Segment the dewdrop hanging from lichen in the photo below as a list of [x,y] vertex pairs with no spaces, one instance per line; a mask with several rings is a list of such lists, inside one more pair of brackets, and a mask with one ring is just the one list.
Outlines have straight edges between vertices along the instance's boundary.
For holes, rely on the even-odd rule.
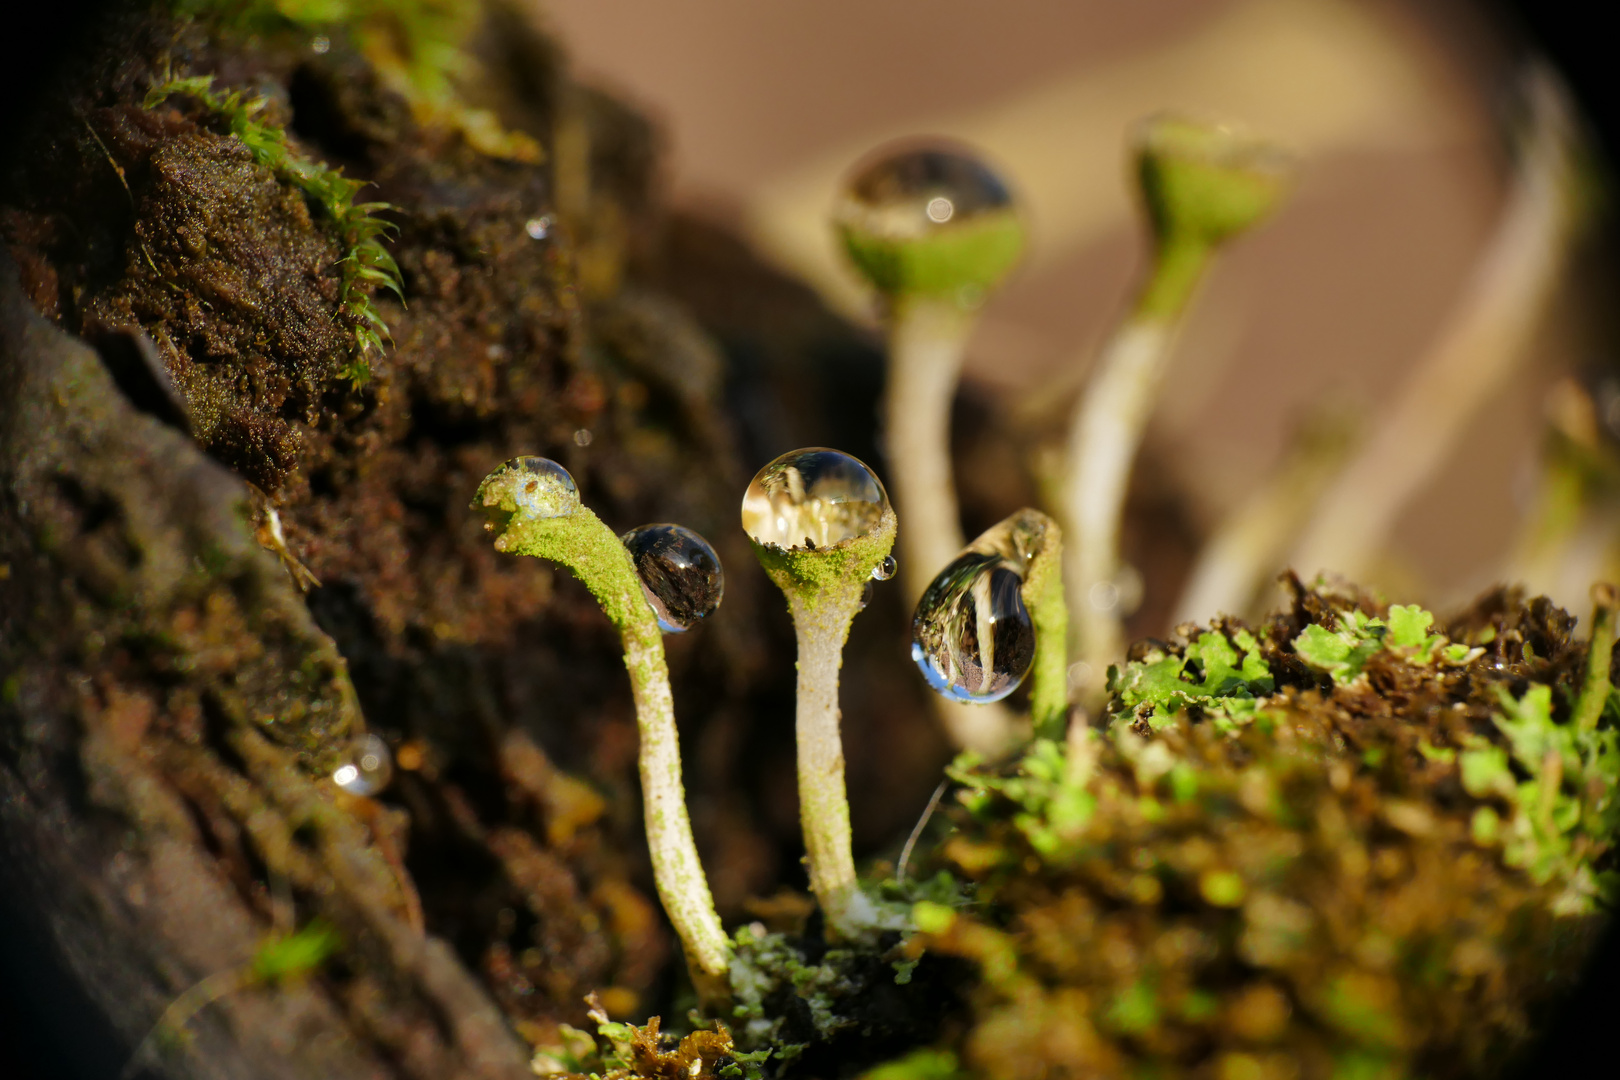
[[1068,709],[1065,654],[1068,618],[1062,595],[1062,533],[1054,521],[1040,512],[1025,507],[981,534],[941,571],[925,590],[914,614],[912,655],[929,686],[948,700],[981,706],[1005,698],[1031,674],[1030,713],[1038,737],[1061,737],[1066,729]]
[[912,656],[931,688],[949,699],[976,704],[995,702],[1014,692],[1028,673],[1035,656],[1034,624],[1021,596],[1025,572],[1019,562],[997,554],[968,551],[947,565],[925,591],[914,615]]
[[717,609],[722,600],[724,585],[723,571],[717,553],[702,536],[682,526],[670,524],[654,524],[640,527],[624,534],[621,539],[632,558],[645,595],[663,633],[682,633]]

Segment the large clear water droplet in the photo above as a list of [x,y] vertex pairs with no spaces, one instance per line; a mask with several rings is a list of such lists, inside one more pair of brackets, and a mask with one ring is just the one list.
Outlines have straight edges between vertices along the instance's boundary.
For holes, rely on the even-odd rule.
[[869,234],[898,240],[961,227],[989,215],[1011,214],[1014,201],[1004,181],[983,161],[961,146],[911,146],[881,155],[860,168],[851,176],[835,213],[842,224]]
[[576,512],[582,505],[574,479],[562,465],[548,458],[537,456],[523,456],[506,461],[485,478],[473,503],[491,513],[486,529],[504,528],[506,520],[496,520],[506,515],[521,520],[566,517]]
[[873,581],[887,581],[893,577],[897,569],[897,560],[892,554],[886,556],[878,566],[874,568],[870,576]]
[[391,779],[393,771],[392,756],[385,742],[377,735],[367,734],[355,739],[346,761],[333,771],[333,780],[340,788],[354,795],[372,796],[384,789]]
[[621,539],[631,556],[648,602],[657,618],[660,629],[667,633],[682,633],[718,608],[723,594],[723,572],[717,553],[702,536],[680,525],[653,524],[640,527],[624,534]]
[[844,452],[823,448],[807,448],[785,454],[763,467],[749,485],[742,504],[742,524],[748,535],[760,544],[796,551],[824,549],[874,532],[890,504],[882,484],[865,464]]
[[1032,666],[1035,647],[1035,627],[1022,599],[1024,563],[992,551],[968,550],[947,565],[926,589],[914,615],[912,655],[932,689],[953,700],[980,704],[1000,700],[1017,688]]

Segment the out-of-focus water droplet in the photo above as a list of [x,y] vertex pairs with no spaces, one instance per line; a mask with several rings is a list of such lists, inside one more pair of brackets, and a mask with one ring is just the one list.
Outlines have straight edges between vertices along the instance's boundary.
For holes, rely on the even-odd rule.
[[947,565],[926,589],[914,615],[912,655],[932,689],[951,699],[971,703],[989,703],[1007,696],[1020,684],[1032,665],[1035,647],[1035,626],[1022,600],[1023,562],[993,552],[968,550]]
[[329,52],[331,45],[330,39],[324,35],[317,35],[311,41],[310,46],[312,51],[318,55],[323,55]]
[[[481,506],[488,511],[505,510],[507,502],[511,504],[513,518],[529,520],[570,516],[580,508],[581,502],[575,481],[564,467],[551,459],[537,456],[525,456],[508,460],[486,477],[474,501],[475,507]],[[486,529],[495,530],[501,523],[495,520],[486,521]]]
[[877,581],[887,581],[893,577],[897,569],[897,560],[892,554],[886,556],[878,566],[874,568],[871,574],[871,579]]
[[723,571],[718,556],[711,545],[700,535],[682,526],[670,524],[652,524],[632,530],[620,537],[631,556],[648,602],[665,634],[685,631],[718,608],[723,596]]
[[543,215],[528,220],[525,224],[525,231],[530,238],[536,240],[545,239],[549,234],[554,223],[551,215]]
[[588,429],[581,428],[576,430],[573,434],[573,440],[576,445],[582,448],[590,446],[594,440],[593,433]]
[[853,456],[828,448],[806,448],[783,455],[763,467],[750,483],[742,504],[742,524],[748,535],[760,544],[796,551],[819,550],[874,532],[890,504],[882,484],[869,468]]
[[338,786],[351,794],[362,796],[372,796],[384,789],[390,781],[393,771],[392,756],[385,742],[377,735],[367,734],[356,738],[346,761],[333,772],[333,780]]
[[986,163],[965,148],[950,146],[912,146],[881,156],[858,170],[849,180],[836,214],[842,224],[872,234],[895,238],[924,235],[935,229],[960,227],[986,216],[1013,212],[1013,199],[1005,183]]
[[870,604],[875,592],[873,581],[869,579],[864,584],[862,595],[859,604],[859,610],[863,610]]

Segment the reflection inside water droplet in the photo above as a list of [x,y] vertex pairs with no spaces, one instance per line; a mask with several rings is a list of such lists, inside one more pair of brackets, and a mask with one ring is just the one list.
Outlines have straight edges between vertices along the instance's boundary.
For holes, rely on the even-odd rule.
[[878,566],[874,568],[871,574],[871,579],[878,581],[887,581],[893,577],[897,569],[897,560],[892,554],[886,556]]
[[942,227],[954,228],[993,214],[1012,214],[1013,201],[1007,186],[984,161],[959,146],[910,146],[887,154],[861,168],[851,178],[834,213],[842,224],[871,234],[892,237],[919,236]]
[[825,448],[808,448],[784,454],[761,469],[751,482],[742,503],[742,523],[746,533],[758,543],[790,550],[819,550],[874,532],[889,504],[882,483],[866,465],[848,454]]
[[[574,479],[564,467],[549,458],[534,456],[524,456],[508,460],[490,474],[481,485],[473,506],[492,511],[509,512],[518,519],[529,520],[570,516],[580,508],[581,502]],[[505,522],[497,512],[486,524],[486,530],[504,526]],[[507,511],[507,503],[513,508]]]
[[384,789],[390,781],[393,770],[392,756],[385,742],[377,735],[365,734],[356,739],[346,762],[333,771],[333,780],[340,788],[354,795],[372,796]]
[[914,616],[912,655],[932,689],[956,701],[987,704],[1007,696],[1020,684],[1032,665],[1035,646],[1034,626],[1022,598],[1023,564],[995,552],[968,550],[946,566],[925,591]]
[[723,572],[717,553],[702,536],[682,526],[670,524],[652,524],[627,532],[621,538],[631,556],[648,602],[657,618],[660,629],[667,633],[683,633],[718,608],[723,594]]

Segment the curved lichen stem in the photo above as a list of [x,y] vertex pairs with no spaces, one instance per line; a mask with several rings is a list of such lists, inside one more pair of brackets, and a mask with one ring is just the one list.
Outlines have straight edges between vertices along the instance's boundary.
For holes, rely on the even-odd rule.
[[1063,547],[1061,528],[1051,518],[1032,510],[1023,510],[1021,515],[1039,517],[1042,528],[1040,543],[1032,553],[1021,594],[1035,628],[1036,642],[1031,674],[1031,719],[1035,738],[1061,740],[1066,732],[1069,708],[1067,646],[1069,615],[1064,595],[1062,571]]
[[1595,731],[1612,693],[1611,671],[1612,653],[1616,642],[1617,618],[1620,614],[1620,590],[1611,584],[1601,583],[1592,587],[1592,599],[1594,603],[1593,623],[1586,670],[1581,691],[1573,712],[1572,723],[1578,731]]
[[511,501],[502,506],[501,492],[488,480],[479,495],[483,506],[512,514],[495,540],[497,550],[547,559],[565,566],[591,591],[621,636],[636,709],[639,734],[639,771],[643,790],[644,820],[657,890],[669,919],[684,944],[692,974],[705,996],[712,996],[728,971],[732,950],[716,911],[697,851],[685,801],[677,729],[661,633],[630,556],[620,540],[590,509],[581,506],[564,516],[529,518],[514,513]]
[[796,720],[798,779],[802,823],[811,887],[823,911],[831,940],[860,939],[879,927],[880,913],[859,887],[854,864],[840,729],[839,682],[843,648],[872,572],[890,552],[896,535],[896,514],[885,507],[875,530],[822,550],[789,550],[753,541],[761,564],[788,599],[798,645]]

